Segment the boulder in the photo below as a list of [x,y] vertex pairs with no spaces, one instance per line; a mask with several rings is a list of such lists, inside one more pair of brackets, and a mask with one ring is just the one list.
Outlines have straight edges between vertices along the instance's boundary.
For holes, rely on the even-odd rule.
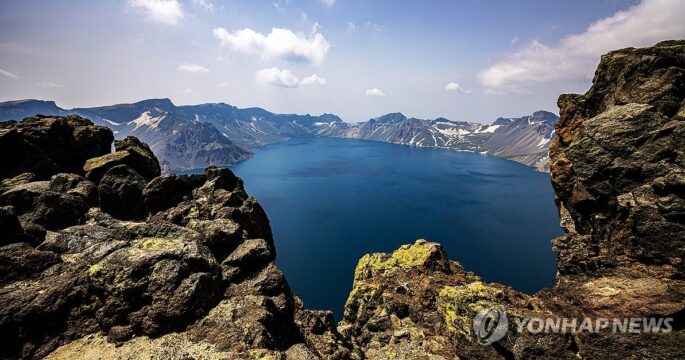
[[126,165],[117,165],[107,171],[99,183],[98,188],[100,199],[100,208],[104,211],[116,218],[124,220],[141,219],[146,216],[145,204],[142,195],[143,190],[145,186],[145,179],[134,170]]
[[84,165],[83,170],[87,179],[96,184],[98,184],[106,172],[113,167],[130,163],[131,155],[128,151],[118,151],[97,157],[88,159]]
[[76,115],[71,115],[63,117],[54,117],[37,115],[18,122],[14,121],[0,123],[0,152],[6,154],[13,154],[13,157],[3,157],[0,175],[2,179],[11,178],[23,173],[29,172],[35,174],[38,179],[46,179],[59,172],[65,172],[81,174],[83,165],[87,159],[108,153],[113,139],[113,134],[111,130],[104,127],[94,126],[92,122]]
[[183,175],[179,176],[171,174],[166,174],[155,178],[147,184],[143,192],[145,203],[148,209],[152,214],[169,209],[177,205],[182,201],[191,199],[193,190],[203,185],[205,181],[204,177],[200,175]]
[[128,165],[135,170],[148,181],[161,175],[161,170],[159,162],[147,144],[144,143],[135,137],[129,136],[124,139],[115,141],[115,151],[127,151],[132,155]]
[[49,181],[32,182],[16,186],[0,195],[0,204],[13,206],[22,221],[38,225],[49,230],[54,230],[78,224],[95,200],[94,185],[77,175],[71,174],[57,174]]

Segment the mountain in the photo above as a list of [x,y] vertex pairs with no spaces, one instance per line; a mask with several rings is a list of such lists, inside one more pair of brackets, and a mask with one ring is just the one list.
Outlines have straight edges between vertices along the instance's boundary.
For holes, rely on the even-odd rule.
[[299,137],[324,136],[372,140],[421,147],[438,147],[477,152],[517,161],[543,171],[547,170],[547,154],[557,116],[549,112],[539,111],[530,116],[519,118],[499,119],[492,125],[453,121],[443,118],[432,120],[409,118],[400,113],[390,113],[362,123],[348,124],[332,113],[318,116],[289,114],[275,114],[260,108],[250,108],[242,109],[223,103],[177,106],[168,99],[151,99],[129,104],[120,104],[102,107],[65,109],[60,108],[53,102],[34,100],[15,101],[0,103],[0,121],[21,118],[38,113],[49,115],[77,114],[92,120],[97,125],[106,126],[112,129],[116,138],[134,136],[147,143],[158,157],[165,171],[198,168],[211,164],[229,165],[246,159],[254,155],[246,149]]
[[548,171],[548,154],[549,145],[554,135],[554,126],[558,120],[558,115],[545,111],[537,111],[532,115],[519,118],[500,118],[490,125],[453,121],[443,118],[428,120],[409,118],[400,113],[391,113],[362,123],[349,125],[345,128],[338,127],[325,131],[327,135],[372,140],[421,147],[438,147],[477,152],[516,161],[533,167],[540,171]]

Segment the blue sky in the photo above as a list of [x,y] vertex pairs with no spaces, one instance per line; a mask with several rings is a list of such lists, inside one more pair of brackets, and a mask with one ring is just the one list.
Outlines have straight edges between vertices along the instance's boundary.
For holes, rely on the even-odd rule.
[[664,39],[685,38],[685,0],[515,1],[438,1],[294,0],[254,1],[182,0],[61,1],[3,0],[0,4],[0,100],[35,98],[55,100],[62,107],[91,106],[134,101],[154,97],[168,97],[178,104],[225,102],[241,107],[259,106],[280,113],[334,113],[352,123],[395,111],[422,118],[446,117],[451,119],[488,123],[500,116],[520,116],[541,109],[557,112],[556,99],[561,92],[586,92],[600,54],[620,47],[649,45]]

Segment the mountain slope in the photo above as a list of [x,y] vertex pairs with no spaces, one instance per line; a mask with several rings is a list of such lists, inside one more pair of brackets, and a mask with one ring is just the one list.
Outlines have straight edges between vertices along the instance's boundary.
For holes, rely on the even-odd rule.
[[135,103],[89,108],[61,109],[52,102],[31,100],[0,103],[0,120],[17,119],[37,113],[48,115],[76,114],[91,119],[95,124],[110,127],[118,139],[132,135],[149,144],[167,171],[203,167],[209,164],[228,165],[248,158],[253,155],[245,148],[255,147],[299,137],[324,136],[372,140],[421,147],[438,147],[477,152],[513,160],[536,168],[541,171],[547,171],[547,154],[557,116],[549,112],[539,111],[532,115],[519,118],[501,118],[491,125],[453,121],[443,118],[432,120],[409,118],[400,113],[390,113],[362,123],[350,124],[343,122],[337,115],[325,114],[319,116],[288,114],[275,114],[260,108],[250,108],[242,109],[223,103],[177,106],[168,99],[150,99]]
[[465,122],[457,122],[442,118],[427,120],[408,118],[400,113],[391,113],[362,123],[350,125],[344,129],[333,129],[325,133],[331,136],[364,139],[421,147],[441,147],[478,152],[512,160],[531,166],[540,171],[548,171],[548,152],[549,144],[554,135],[554,126],[558,118],[554,113],[539,110],[532,115],[519,118],[500,118],[491,125]]

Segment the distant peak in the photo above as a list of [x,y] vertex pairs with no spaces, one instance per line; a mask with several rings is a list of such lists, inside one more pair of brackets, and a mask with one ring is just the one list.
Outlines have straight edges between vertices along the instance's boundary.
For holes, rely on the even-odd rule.
[[381,122],[394,122],[401,121],[406,119],[406,116],[399,112],[394,112],[396,113],[389,113],[376,118],[374,120]]
[[55,101],[44,100],[32,99],[24,99],[20,100],[15,100],[3,102],[0,102],[0,106],[26,105],[32,104],[36,104],[53,106],[57,106],[55,102]]
[[175,106],[171,100],[167,98],[162,98],[158,99],[149,99],[140,101],[133,104],[137,106],[148,107],[171,108]]
[[557,115],[551,112],[543,110],[538,110],[533,113],[533,116],[538,117],[558,117]]

